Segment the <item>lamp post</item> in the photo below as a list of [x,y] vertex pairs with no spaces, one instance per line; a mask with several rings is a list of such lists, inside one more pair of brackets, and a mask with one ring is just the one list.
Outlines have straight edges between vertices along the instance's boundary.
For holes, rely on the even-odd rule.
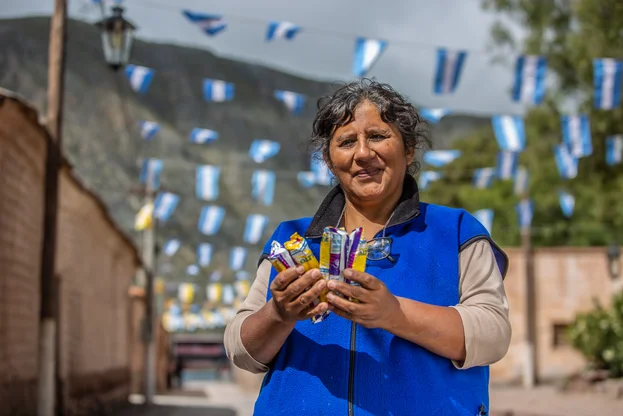
[[123,17],[124,8],[120,6],[114,6],[112,9],[112,16],[103,19],[95,24],[101,31],[103,48],[106,61],[112,69],[117,70],[125,66],[128,62],[130,57],[134,34],[137,27]]
[[614,240],[607,249],[608,265],[610,276],[613,279],[620,277],[621,271],[621,252],[620,248]]

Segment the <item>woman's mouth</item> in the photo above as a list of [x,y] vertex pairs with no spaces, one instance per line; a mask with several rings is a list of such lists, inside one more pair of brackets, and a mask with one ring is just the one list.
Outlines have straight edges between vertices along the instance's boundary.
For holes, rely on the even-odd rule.
[[369,168],[371,169],[366,169],[360,170],[356,172],[355,177],[362,179],[370,178],[375,176],[381,172],[381,169],[375,168]]

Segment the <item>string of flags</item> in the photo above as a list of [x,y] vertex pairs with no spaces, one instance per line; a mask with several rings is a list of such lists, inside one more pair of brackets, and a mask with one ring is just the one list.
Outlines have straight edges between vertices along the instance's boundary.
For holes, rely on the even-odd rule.
[[[519,156],[527,146],[524,120],[520,116],[499,114],[491,117],[491,124],[499,149],[496,166],[477,168],[473,174],[473,186],[477,189],[489,188],[495,180],[513,180],[514,193],[523,198],[516,207],[520,228],[530,226],[533,216],[534,202],[526,197],[529,179],[529,172],[519,164]],[[590,156],[593,152],[589,118],[587,114],[561,115],[562,142],[552,150],[560,176],[564,179],[576,178],[578,169],[578,159]],[[542,104],[546,95],[547,57],[534,55],[517,56],[511,95],[512,100],[536,106]],[[610,58],[601,58],[593,60],[593,104],[596,109],[610,110],[619,106],[623,79],[623,61]],[[434,94],[454,94],[460,87],[462,75],[468,62],[469,51],[437,48],[436,53],[437,58],[432,87]],[[357,37],[355,45],[352,73],[362,78],[380,58],[389,45],[386,40]],[[167,221],[172,215],[180,201],[179,196],[168,192],[160,192],[153,204],[142,207],[136,218],[136,229],[152,226],[152,219]],[[220,166],[202,165],[196,167],[196,197],[203,201],[217,201],[219,196]],[[273,205],[276,176],[271,170],[257,169],[251,176],[251,198],[265,206]],[[310,170],[296,173],[300,187],[307,188],[317,185],[331,185],[335,179],[319,154],[311,156]],[[236,84],[224,80],[204,78],[202,88],[204,101],[217,103],[236,99]],[[184,17],[208,36],[216,36],[225,31],[228,25],[223,16],[182,10]],[[218,234],[226,213],[223,207],[213,204],[202,207],[197,224],[198,231],[207,237]],[[131,88],[139,94],[146,94],[157,75],[157,70],[137,65],[129,65],[124,69]],[[249,158],[258,165],[279,154],[280,143],[272,140],[254,139],[249,149]],[[258,244],[270,220],[267,216],[253,213],[248,215],[242,240],[246,244]],[[293,41],[303,29],[295,23],[272,21],[267,26],[266,41],[271,42],[278,40]],[[272,97],[280,102],[294,115],[301,115],[308,98],[299,92],[275,89]],[[143,161],[140,178],[142,183],[154,189],[159,188],[163,162],[158,159],[147,159]],[[459,150],[436,150],[424,153],[424,163],[439,169],[462,156]],[[623,135],[614,135],[606,138],[606,163],[612,166],[623,162]],[[189,275],[196,275],[202,267],[209,267],[213,254],[213,246],[207,242],[197,245],[197,262],[186,269]],[[219,139],[219,132],[199,126],[189,133],[190,143],[204,145]],[[155,139],[162,128],[156,121],[142,120],[139,125],[141,138],[147,141]],[[246,257],[246,247],[236,246],[230,250],[230,270],[243,270]],[[436,123],[453,111],[445,108],[422,108],[419,114],[431,123]],[[573,195],[563,190],[558,190],[562,213],[567,217],[572,216],[575,201]],[[420,175],[419,182],[422,190],[443,177],[442,173],[426,169]],[[491,209],[483,209],[473,213],[491,233],[494,215]],[[174,256],[181,244],[178,239],[167,240],[164,251],[167,256]]]

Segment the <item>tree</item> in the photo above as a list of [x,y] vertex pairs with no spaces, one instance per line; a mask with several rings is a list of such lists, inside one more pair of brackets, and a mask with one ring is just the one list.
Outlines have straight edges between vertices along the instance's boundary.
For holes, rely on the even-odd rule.
[[[623,59],[623,2],[618,0],[483,0],[483,7],[515,20],[526,30],[527,35],[520,44],[512,35],[511,29],[500,22],[492,28],[492,41],[497,48],[510,47],[515,49],[515,54],[544,54],[548,60],[548,70],[556,76],[554,87],[549,85],[544,104],[528,110],[525,116],[527,147],[520,157],[520,164],[528,168],[530,175],[530,197],[535,201],[534,230],[534,246],[568,245],[604,245],[623,235],[623,165],[611,167],[605,163],[605,140],[608,135],[623,134],[623,111],[620,106],[613,110],[595,110],[592,103],[593,85],[593,59],[607,57]],[[471,174],[475,168],[495,165],[495,156],[498,150],[492,130],[489,126],[468,137],[457,140],[454,147],[463,151],[463,156],[444,169],[445,180],[431,184],[425,198],[433,202],[463,207],[471,211],[483,208],[493,208],[495,213],[492,235],[503,245],[516,245],[519,241],[519,232],[514,207],[519,198],[512,194],[512,181],[499,181],[489,190],[476,190],[471,184]],[[570,105],[590,115],[593,155],[580,159],[577,179],[562,180],[557,172],[552,149],[562,141],[560,116],[566,113]],[[574,215],[569,220],[563,216],[558,199],[557,189],[563,189],[573,194],[576,200]]]

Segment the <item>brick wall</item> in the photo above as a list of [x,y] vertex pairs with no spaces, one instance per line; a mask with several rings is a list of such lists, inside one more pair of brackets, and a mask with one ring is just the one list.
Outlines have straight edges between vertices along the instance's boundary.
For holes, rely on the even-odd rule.
[[19,105],[9,100],[0,103],[0,404],[0,412],[12,415],[33,414],[36,394],[38,343],[40,256],[42,236],[44,159],[46,148],[41,129],[23,114]]
[[[611,297],[619,282],[612,281],[608,273],[606,251],[602,247],[584,248],[564,247],[566,248],[544,248],[536,250],[535,257],[537,340],[537,371],[540,378],[544,380],[560,378],[581,370],[585,364],[580,354],[564,343],[555,345],[554,328],[571,323],[578,312],[593,309],[593,299],[597,299],[604,305],[610,305]],[[510,306],[513,335],[510,349],[506,357],[491,368],[492,382],[513,382],[521,379],[525,347],[524,340],[526,335],[525,312],[525,279],[524,256],[520,249],[507,249],[511,261],[511,265],[505,284]]]
[[[73,175],[70,167],[65,164],[60,175],[60,202],[58,223],[56,275],[60,286],[59,365],[63,399],[68,414],[93,414],[94,407],[127,400],[130,387],[130,351],[132,342],[129,287],[139,263],[137,251],[128,239],[116,228],[98,197],[85,189]],[[38,122],[36,112],[17,99],[5,98],[0,90],[0,404],[0,415],[35,414],[38,346],[40,257],[42,238],[44,169],[46,132]]]

